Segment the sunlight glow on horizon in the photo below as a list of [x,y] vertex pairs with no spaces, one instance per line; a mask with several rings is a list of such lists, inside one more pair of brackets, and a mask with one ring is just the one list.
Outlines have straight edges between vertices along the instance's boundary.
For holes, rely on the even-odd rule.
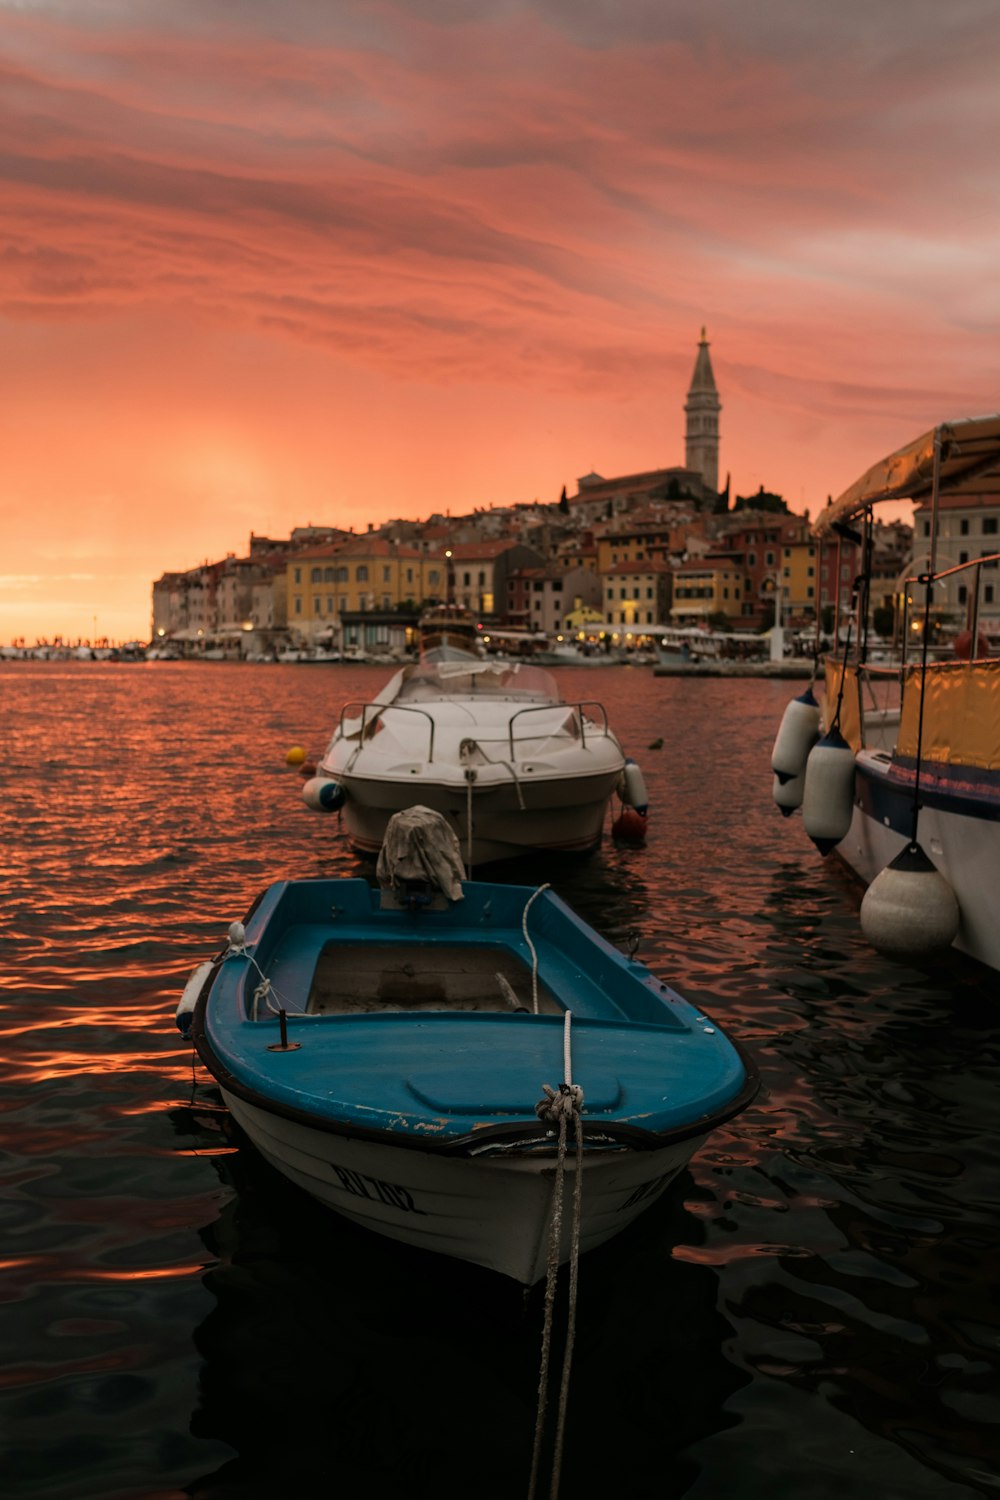
[[281,536],[306,523],[346,526],[550,499],[593,468],[607,477],[684,463],[684,403],[701,326],[706,324],[722,407],[720,469],[738,495],[766,487],[813,514],[873,462],[937,422],[1000,408],[1000,293],[993,268],[1000,195],[994,164],[1000,13],[976,0],[956,0],[946,13],[905,0],[807,15],[791,0],[764,0],[752,16],[735,0],[615,13],[593,0],[569,10],[545,0],[499,9],[474,0],[460,18],[396,0],[374,10],[350,0],[333,15],[304,4],[233,8],[211,0],[186,14],[166,2],[0,6],[5,22],[0,282],[6,439],[0,449],[0,636],[147,639],[153,579],[246,548],[250,532]]

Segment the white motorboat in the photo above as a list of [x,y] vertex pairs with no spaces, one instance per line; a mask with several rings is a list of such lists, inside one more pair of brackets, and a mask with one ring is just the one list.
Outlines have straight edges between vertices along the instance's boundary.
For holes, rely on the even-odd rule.
[[[868,659],[864,650],[867,584],[861,577],[855,602],[860,651],[845,647],[827,660],[823,714],[808,694],[790,704],[773,752],[774,798],[787,814],[801,804],[806,830],[824,853],[833,849],[868,886],[860,917],[867,936],[882,950],[908,957],[953,946],[1000,971],[1000,926],[996,919],[996,892],[1000,885],[1000,658],[991,655],[980,621],[980,604],[993,602],[993,578],[1000,556],[993,548],[951,565],[940,543],[944,516],[944,539],[994,535],[1000,510],[1000,415],[943,424],[872,467],[819,517],[813,532],[820,543],[865,539],[850,526],[870,530],[872,505],[907,498],[930,510],[924,548],[902,581],[901,659],[893,666]],[[950,584],[966,624],[945,660],[930,656],[931,626]]]
[[639,768],[627,759],[599,702],[564,702],[551,675],[534,665],[471,655],[478,643],[462,633],[460,620],[443,621],[437,612],[426,628],[421,659],[400,669],[372,701],[345,704],[330,744],[302,792],[313,810],[341,811],[349,839],[361,851],[378,852],[392,814],[419,803],[444,815],[459,838],[469,868],[533,851],[588,851],[599,843],[609,802],[617,791],[623,802],[644,816],[648,800]]

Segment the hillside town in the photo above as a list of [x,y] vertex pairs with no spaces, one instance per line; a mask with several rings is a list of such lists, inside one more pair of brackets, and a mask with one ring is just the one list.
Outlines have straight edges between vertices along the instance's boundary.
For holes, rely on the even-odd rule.
[[[448,600],[472,610],[485,633],[529,633],[536,638],[639,641],[672,626],[759,633],[778,621],[791,631],[815,628],[818,606],[835,600],[839,567],[846,594],[860,567],[856,542],[820,550],[810,537],[809,515],[792,515],[781,497],[764,491],[731,499],[729,476],[719,488],[721,402],[703,329],[684,406],[684,464],[610,477],[591,471],[555,501],[485,506],[466,514],[436,513],[423,520],[392,520],[361,533],[327,524],[304,524],[279,539],[251,533],[246,553],[160,576],[152,590],[152,648],[168,655],[219,654],[257,658],[281,653],[400,654],[412,644],[419,615],[429,605]],[[875,526],[873,591],[890,595],[913,549],[912,527],[896,522]]]

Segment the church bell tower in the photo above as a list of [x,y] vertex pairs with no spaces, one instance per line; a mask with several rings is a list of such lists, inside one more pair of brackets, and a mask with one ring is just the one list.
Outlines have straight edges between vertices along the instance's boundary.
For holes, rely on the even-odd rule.
[[692,379],[684,409],[686,414],[685,463],[687,468],[699,472],[707,490],[718,493],[719,451],[719,415],[721,404],[716,387],[710,357],[706,331],[703,326]]

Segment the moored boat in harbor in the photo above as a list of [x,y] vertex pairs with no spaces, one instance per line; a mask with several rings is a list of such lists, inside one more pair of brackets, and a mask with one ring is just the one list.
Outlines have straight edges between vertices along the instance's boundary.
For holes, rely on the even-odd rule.
[[443,821],[424,809],[410,809],[392,826],[379,867],[382,893],[360,879],[281,881],[268,889],[242,924],[234,924],[224,953],[192,975],[178,1014],[235,1119],[261,1153],[289,1179],[354,1222],[401,1242],[490,1268],[529,1286],[545,1275],[552,1218],[564,1174],[567,1194],[579,1195],[578,1228],[567,1211],[555,1251],[561,1261],[613,1238],[662,1195],[711,1130],[747,1106],[758,1086],[752,1065],[716,1025],[638,962],[619,954],[549,890],[463,881],[457,842]]
[[[862,927],[875,945],[887,952],[913,956],[950,944],[995,969],[1000,969],[1000,938],[995,893],[1000,883],[1000,658],[991,656],[979,613],[984,594],[992,603],[992,585],[981,581],[1000,561],[1000,553],[986,549],[953,565],[941,548],[941,515],[962,512],[965,532],[985,513],[994,535],[1000,498],[1000,415],[942,424],[873,466],[818,518],[813,533],[822,545],[860,525],[862,542],[872,526],[872,507],[886,501],[909,499],[921,504],[927,519],[926,546],[904,580],[900,655],[895,665],[869,662],[865,649],[868,588],[862,575],[854,602],[855,621],[841,652],[826,661],[823,739],[798,746],[798,757],[776,765],[775,796],[786,812],[802,800],[807,833],[842,858],[869,887],[862,906]],[[937,591],[949,579],[962,579],[957,597],[967,618],[946,660],[931,655],[930,643]],[[832,754],[840,758],[843,773],[828,774]]]
[[459,836],[468,868],[534,851],[587,852],[599,844],[608,807],[616,793],[644,819],[648,802],[640,772],[632,770],[600,702],[563,700],[551,675],[528,662],[480,657],[475,630],[453,612],[440,611],[426,617],[419,661],[402,667],[371,701],[344,704],[334,735],[302,792],[308,806],[318,811],[341,811],[349,839],[361,851],[378,852],[391,815],[418,802],[442,813]]

